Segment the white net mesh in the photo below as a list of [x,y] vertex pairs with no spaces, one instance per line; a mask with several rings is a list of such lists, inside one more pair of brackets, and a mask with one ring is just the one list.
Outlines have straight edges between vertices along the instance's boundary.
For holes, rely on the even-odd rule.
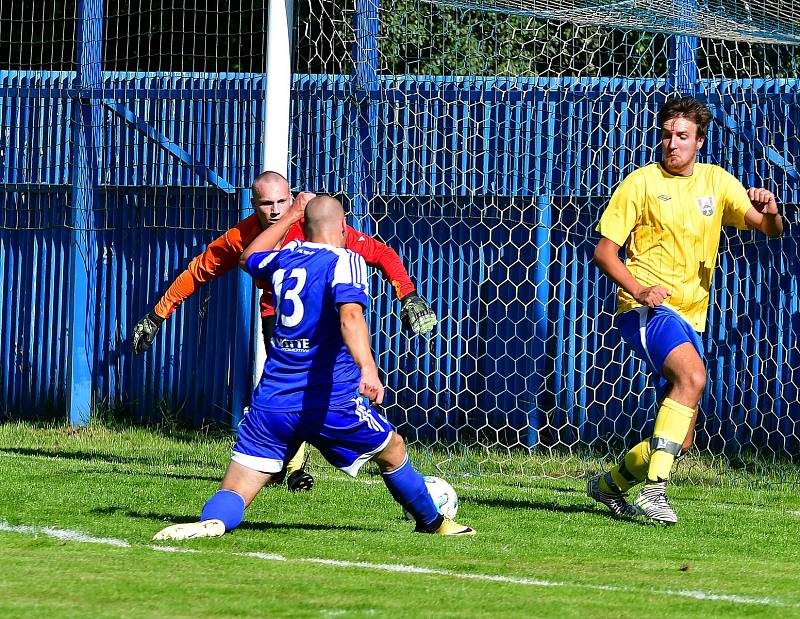
[[[421,294],[433,302],[442,323],[432,338],[409,339],[401,333],[396,300],[376,274],[371,322],[376,352],[392,393],[385,411],[403,434],[445,470],[475,472],[489,469],[558,476],[590,468],[650,433],[655,399],[640,366],[612,329],[613,287],[591,263],[597,217],[622,177],[657,157],[656,110],[675,92],[706,98],[715,115],[701,159],[724,166],[747,185],[765,186],[777,194],[788,228],[780,241],[732,231],[724,234],[706,334],[709,385],[702,402],[695,449],[684,470],[700,477],[710,464],[771,479],[792,477],[794,468],[773,466],[798,458],[800,409],[800,254],[797,237],[800,69],[796,2],[753,3],[715,0],[707,3],[461,2],[302,0],[296,4],[291,170],[292,187],[341,196],[358,226],[399,250]],[[230,275],[204,288],[168,320],[147,359],[131,357],[129,332],[195,254],[249,211],[246,190],[261,167],[266,13],[264,3],[210,7],[187,3],[51,0],[31,15],[24,2],[0,0],[0,115],[0,180],[6,189],[0,219],[0,269],[11,286],[0,291],[0,415],[64,410],[70,359],[87,364],[95,408],[123,408],[140,422],[165,418],[230,424],[246,400],[252,340],[245,308],[253,306],[252,283]],[[84,348],[66,347],[65,324],[84,313]],[[86,272],[83,282],[73,282],[74,263]],[[86,303],[72,294],[77,286],[88,290]],[[87,6],[103,18],[87,19]]]
[[386,286],[375,278],[374,344],[395,397],[386,411],[409,441],[424,446],[443,470],[509,470],[557,476],[596,466],[597,457],[615,457],[651,432],[656,399],[638,361],[613,330],[614,287],[591,263],[597,219],[615,186],[633,169],[657,159],[656,111],[668,96],[681,92],[707,100],[715,115],[701,160],[724,166],[746,185],[764,186],[777,193],[789,225],[783,241],[735,231],[724,234],[705,343],[708,355],[709,387],[702,401],[694,450],[682,469],[699,477],[715,461],[730,470],[794,459],[799,447],[793,424],[800,414],[798,391],[798,252],[796,237],[799,55],[791,6],[673,5],[646,3],[431,3],[402,0],[356,6],[311,0],[300,7],[293,176],[301,188],[344,195],[362,227],[400,250],[421,293],[434,303],[442,323],[430,341],[403,337]]
[[551,0],[502,0],[494,2],[452,0],[438,3],[456,7],[532,16],[544,20],[556,20],[587,26],[611,27],[632,30],[679,34],[713,38],[718,40],[786,44],[797,44],[800,40],[800,30],[793,3],[776,2],[755,4],[742,0],[712,0],[708,2],[693,0],[674,0],[663,2],[644,0],[555,2]]

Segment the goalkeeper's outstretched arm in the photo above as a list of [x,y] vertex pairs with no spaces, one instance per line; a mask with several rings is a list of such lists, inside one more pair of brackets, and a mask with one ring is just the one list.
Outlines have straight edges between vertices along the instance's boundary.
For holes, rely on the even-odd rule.
[[135,353],[139,354],[149,349],[165,319],[169,317],[181,303],[198,291],[202,285],[219,277],[235,268],[244,246],[257,236],[261,229],[258,219],[253,215],[242,221],[209,244],[203,252],[191,260],[188,266],[171,284],[165,293],[151,311],[136,324],[133,330],[133,346]]

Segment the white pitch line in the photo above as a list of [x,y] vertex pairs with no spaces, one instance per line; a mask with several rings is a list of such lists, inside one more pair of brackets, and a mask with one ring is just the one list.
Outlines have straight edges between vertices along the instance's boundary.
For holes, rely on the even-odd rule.
[[44,535],[55,539],[85,543],[90,543],[120,547],[131,547],[131,544],[125,540],[110,538],[105,538],[95,537],[79,531],[22,525],[17,526],[9,525],[7,521],[0,521],[0,531],[19,533],[37,536],[38,535]]
[[[475,573],[467,573],[441,569],[399,564],[383,564],[364,562],[355,562],[318,558],[288,558],[282,555],[256,552],[244,553],[228,553],[148,544],[142,547],[163,552],[168,552],[227,555],[270,561],[317,564],[343,568],[352,568],[386,572],[440,576],[452,578],[528,586],[552,588],[566,588],[627,593],[634,593],[687,598],[703,601],[725,602],[742,605],[769,606],[787,608],[800,608],[800,605],[771,598],[754,598],[745,596],[688,590],[665,590],[624,587],[613,585],[598,585],[583,583],[572,583],[528,578]],[[81,543],[91,543],[124,548],[134,547],[131,543],[123,539],[95,537],[81,531],[24,525],[9,525],[7,521],[0,521],[0,532],[17,533],[36,536],[43,535],[56,539]]]
[[147,547],[153,550],[161,552],[174,553],[198,553],[202,551],[194,549],[182,548],[170,546],[163,546],[152,544]]
[[[557,587],[628,593],[646,593],[688,598],[705,601],[720,601],[746,605],[761,605],[791,608],[800,608],[800,605],[793,604],[769,598],[752,598],[744,596],[685,590],[657,590],[649,589],[645,591],[640,589],[610,585],[597,585],[582,583],[570,583],[526,578],[484,574],[463,573],[440,569],[398,564],[377,564],[365,562],[354,562],[316,558],[297,558],[292,560],[296,562],[320,564],[346,568],[357,568],[398,573],[409,573],[442,576],[453,578],[541,587]],[[247,553],[242,556],[251,556],[257,558],[266,558],[255,553]],[[288,560],[282,556],[280,560]]]

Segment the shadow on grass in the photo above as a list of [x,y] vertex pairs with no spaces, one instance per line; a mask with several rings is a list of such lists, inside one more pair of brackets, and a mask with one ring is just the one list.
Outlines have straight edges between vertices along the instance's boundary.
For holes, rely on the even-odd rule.
[[99,461],[114,464],[139,464],[148,463],[148,460],[138,457],[133,457],[114,455],[96,452],[74,451],[62,451],[41,449],[21,448],[4,447],[0,449],[0,453],[38,457],[58,458],[68,460],[93,461]]
[[[43,458],[54,458],[87,462],[101,462],[105,464],[132,464],[147,466],[158,466],[163,464],[146,458],[114,455],[103,453],[79,451],[62,451],[5,447],[0,449],[0,454],[4,453]],[[222,478],[222,473],[212,476],[163,472],[154,473],[145,471],[136,471],[136,475],[184,480],[219,482]]]
[[556,501],[520,499],[498,498],[472,498],[462,497],[465,503],[487,506],[493,508],[516,509],[526,509],[548,511],[552,511],[564,513],[594,513],[597,511],[593,506],[587,505],[563,504]]
[[[331,525],[316,523],[291,523],[251,522],[245,521],[236,528],[236,530],[266,531],[281,530],[345,531],[370,532],[382,532],[383,529],[370,527],[347,525]],[[99,515],[122,515],[126,517],[157,521],[161,526],[198,521],[196,516],[134,511],[114,506],[92,509],[91,513]]]
[[640,517],[615,518],[609,510],[600,505],[566,505],[553,501],[534,501],[522,499],[484,499],[476,498],[468,500],[470,504],[483,505],[494,508],[519,509],[526,509],[566,513],[584,513],[602,517],[611,522],[628,524],[639,527],[644,526],[662,528],[669,528],[671,525]]
[[590,504],[564,504],[556,501],[517,499],[497,499],[467,498],[463,501],[470,504],[481,505],[493,508],[516,509],[525,509],[563,513],[567,514],[578,513],[583,513],[601,516],[616,521],[606,508]]

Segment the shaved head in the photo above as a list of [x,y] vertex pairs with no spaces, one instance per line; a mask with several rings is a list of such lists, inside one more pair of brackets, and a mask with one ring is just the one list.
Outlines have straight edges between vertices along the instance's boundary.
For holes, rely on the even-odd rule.
[[292,197],[287,179],[282,175],[273,171],[266,171],[256,177],[253,182],[251,203],[263,229],[267,227],[279,219],[292,202]]
[[340,202],[331,196],[318,196],[309,201],[305,209],[304,229],[306,238],[310,241],[326,243],[340,247],[344,247],[346,227],[343,208]]
[[266,171],[256,176],[253,182],[254,188],[259,185],[263,184],[270,185],[277,183],[286,185],[287,189],[289,184],[287,179],[280,173],[273,171]]

